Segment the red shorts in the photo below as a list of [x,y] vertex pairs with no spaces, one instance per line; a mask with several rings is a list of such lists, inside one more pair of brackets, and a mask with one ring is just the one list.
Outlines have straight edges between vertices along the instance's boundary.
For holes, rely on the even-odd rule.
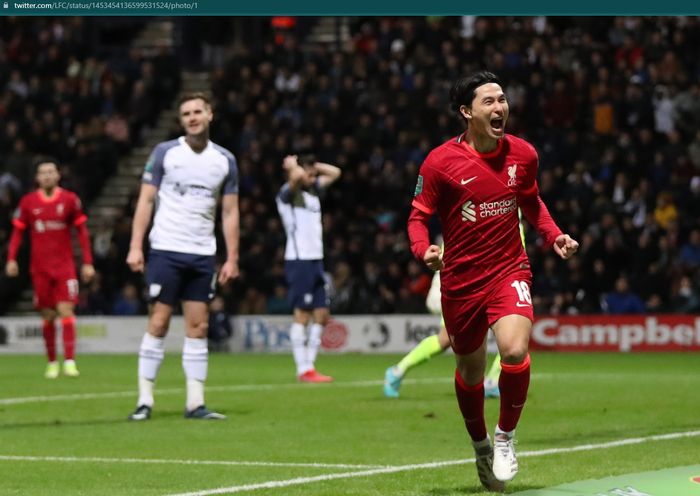
[[77,278],[74,270],[65,270],[58,273],[36,272],[32,272],[31,277],[34,290],[34,304],[37,309],[48,308],[55,308],[58,303],[63,302],[68,302],[77,303],[79,287]]
[[532,277],[530,271],[518,271],[497,281],[480,291],[466,296],[454,299],[442,297],[442,308],[444,320],[453,350],[456,354],[465,355],[473,352],[481,346],[491,325],[504,316],[515,314],[524,316],[532,321],[534,318],[530,290]]

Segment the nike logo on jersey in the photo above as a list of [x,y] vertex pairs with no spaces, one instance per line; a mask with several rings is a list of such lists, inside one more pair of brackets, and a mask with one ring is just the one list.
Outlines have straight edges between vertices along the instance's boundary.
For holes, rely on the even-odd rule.
[[516,307],[529,307],[530,305],[526,303],[516,302]]
[[461,179],[461,184],[464,185],[465,185],[471,182],[477,178],[477,176],[475,176],[468,179]]

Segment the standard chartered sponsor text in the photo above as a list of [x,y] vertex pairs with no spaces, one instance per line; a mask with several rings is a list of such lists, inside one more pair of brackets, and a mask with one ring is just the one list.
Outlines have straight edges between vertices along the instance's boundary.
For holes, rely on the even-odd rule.
[[479,214],[482,218],[502,215],[507,214],[513,211],[517,208],[517,202],[515,197],[503,200],[479,204]]
[[153,1],[92,1],[88,2],[72,1],[60,1],[56,2],[43,3],[23,2],[13,2],[14,9],[23,9],[30,10],[34,9],[51,10],[104,10],[108,9],[141,10],[197,10],[198,2]]

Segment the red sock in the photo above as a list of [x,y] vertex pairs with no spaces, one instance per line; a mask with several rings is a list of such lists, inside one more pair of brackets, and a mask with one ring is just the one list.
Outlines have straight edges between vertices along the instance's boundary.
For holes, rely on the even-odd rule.
[[509,432],[515,429],[518,422],[527,397],[530,379],[530,357],[529,353],[520,364],[513,365],[501,363],[502,368],[499,380],[499,387],[501,396],[500,403],[500,413],[498,425],[504,432]]
[[455,389],[458,403],[468,432],[472,440],[477,441],[481,441],[487,437],[487,432],[484,415],[484,391],[483,380],[476,385],[470,386],[465,383],[457,370],[455,371]]
[[64,352],[64,360],[74,360],[75,344],[76,340],[75,331],[75,324],[76,320],[75,317],[67,317],[62,319],[62,332]]
[[49,363],[50,362],[56,361],[56,330],[55,325],[53,320],[42,320],[42,329],[46,352]]

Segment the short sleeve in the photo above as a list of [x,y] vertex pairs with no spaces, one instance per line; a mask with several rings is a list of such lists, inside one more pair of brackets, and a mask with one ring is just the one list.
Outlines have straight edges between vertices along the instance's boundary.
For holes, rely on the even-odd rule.
[[164,168],[163,163],[165,154],[169,148],[165,146],[165,143],[159,143],[154,149],[148,159],[142,177],[142,182],[146,184],[150,184],[159,188],[164,174]]
[[289,185],[289,183],[285,183],[280,189],[279,193],[278,193],[277,197],[279,201],[286,204],[291,203],[292,199],[292,194],[291,189]]
[[420,168],[414,193],[413,206],[424,213],[429,215],[435,212],[438,201],[438,186],[439,176],[429,156]]
[[238,173],[237,162],[234,156],[229,152],[225,154],[227,158],[228,162],[228,173],[225,179],[222,192],[224,195],[231,194],[238,194],[239,190],[239,182]]

